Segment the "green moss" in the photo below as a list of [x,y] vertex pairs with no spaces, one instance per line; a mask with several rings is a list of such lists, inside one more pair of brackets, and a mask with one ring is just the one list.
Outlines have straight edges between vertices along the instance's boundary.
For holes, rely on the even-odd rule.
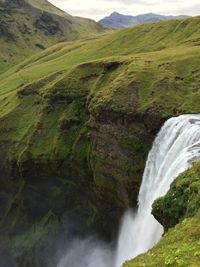
[[200,163],[198,162],[193,165],[194,166],[179,176],[172,184],[167,194],[163,197],[155,201],[153,205],[153,210],[152,212],[154,216],[158,220],[163,224],[166,229],[174,226],[185,218],[194,216],[200,207]]
[[137,159],[141,159],[140,156],[141,153],[142,157],[143,157],[144,154],[148,154],[148,153],[151,147],[151,143],[146,143],[142,142],[142,140],[134,138],[135,139],[125,136],[121,139],[121,141],[120,143],[123,148],[131,150],[129,151],[137,154]]

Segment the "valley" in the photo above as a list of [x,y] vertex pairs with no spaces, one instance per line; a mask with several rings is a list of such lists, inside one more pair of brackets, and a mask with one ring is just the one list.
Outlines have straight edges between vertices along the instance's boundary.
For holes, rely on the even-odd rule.
[[[200,17],[148,23],[121,30],[111,31],[90,20],[70,16],[45,1],[27,0],[15,0],[5,6],[5,1],[0,0],[0,166],[0,246],[7,257],[11,257],[17,267],[25,267],[58,266],[58,255],[66,245],[66,241],[75,236],[85,239],[90,233],[107,244],[116,242],[122,216],[127,209],[136,207],[139,190],[148,154],[156,136],[165,122],[170,118],[185,114],[198,114],[200,99]],[[181,237],[186,229],[199,225],[198,213],[199,201],[194,201],[195,212],[180,216],[172,213],[163,215],[175,222],[169,232],[153,250],[123,265],[128,267],[137,266],[181,266],[165,259],[171,255],[173,235]],[[198,230],[188,230],[184,244],[191,245],[191,266],[198,266],[198,244],[191,241],[194,235],[199,235]],[[167,212],[166,207],[159,203],[159,207],[152,212],[167,229],[166,222],[160,214]],[[185,175],[200,180],[198,162],[190,171],[186,171]],[[181,246],[180,254],[186,255],[186,249]],[[156,257],[161,250],[164,257]],[[53,255],[50,263],[47,255]],[[199,190],[195,182],[195,190]]]

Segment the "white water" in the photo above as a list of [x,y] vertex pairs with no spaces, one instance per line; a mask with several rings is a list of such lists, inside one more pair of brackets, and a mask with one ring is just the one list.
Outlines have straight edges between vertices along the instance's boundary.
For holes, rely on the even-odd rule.
[[133,258],[142,253],[147,251],[157,243],[161,237],[163,232],[163,228],[154,218],[151,214],[151,206],[155,199],[166,194],[169,189],[170,185],[177,176],[191,165],[193,161],[200,159],[200,115],[184,115],[168,120],[165,124],[158,135],[149,154],[147,161],[139,194],[138,203],[138,211],[135,213],[128,211],[124,216],[118,241],[118,246],[115,254],[105,245],[93,240],[77,240],[73,241],[70,247],[67,251],[65,255],[60,261],[57,267],[121,267],[125,260]]
[[124,261],[135,257],[138,255],[147,251],[157,243],[161,237],[163,232],[163,228],[154,218],[151,214],[151,208],[154,201],[158,198],[166,194],[169,189],[170,185],[177,176],[191,166],[192,162],[200,158],[200,115],[182,115],[168,120],[162,128],[157,137],[149,154],[147,161],[139,194],[138,203],[138,210],[135,214],[129,210],[124,216],[119,238],[116,259],[115,267],[121,267]]

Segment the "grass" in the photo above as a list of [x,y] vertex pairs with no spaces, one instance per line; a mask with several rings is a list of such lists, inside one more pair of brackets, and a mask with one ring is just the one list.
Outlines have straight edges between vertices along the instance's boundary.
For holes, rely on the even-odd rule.
[[[8,160],[16,160],[19,164],[30,157],[34,159],[41,158],[46,161],[51,160],[68,158],[72,150],[76,137],[81,129],[86,127],[92,115],[97,121],[104,113],[119,118],[130,116],[144,116],[148,110],[153,109],[159,110],[160,114],[164,118],[184,113],[198,113],[200,100],[199,79],[200,47],[194,44],[194,40],[198,40],[200,34],[199,29],[200,17],[190,18],[191,19],[162,22],[142,25],[88,40],[80,40],[72,42],[60,43],[35,55],[4,73],[0,77],[0,141],[5,144]],[[146,150],[141,143],[141,160]],[[130,149],[137,153],[138,148],[131,145]],[[128,168],[125,163],[116,163],[120,166],[124,165],[124,170]],[[139,165],[145,164],[139,161]]]
[[73,17],[70,15],[58,9],[45,0],[41,1],[35,0],[26,0],[24,4],[19,5],[15,5],[11,2],[7,3],[6,6],[2,3],[0,5],[1,8],[0,13],[1,34],[0,39],[0,45],[1,49],[0,54],[0,73],[2,73],[11,66],[23,61],[25,59],[30,55],[38,52],[52,45],[61,41],[72,40],[84,38],[102,33],[106,30],[95,22],[91,20],[87,19]]
[[[79,216],[81,222],[86,222],[87,226],[107,236],[112,232],[123,210],[136,202],[138,190],[147,154],[150,148],[153,138],[164,120],[170,117],[185,113],[199,113],[200,92],[199,87],[199,80],[200,48],[199,43],[200,33],[199,29],[200,17],[171,21],[141,25],[107,34],[79,40],[60,43],[31,56],[0,75],[0,144],[8,172],[16,178],[28,177],[28,185],[33,183],[34,187],[40,192],[37,182],[45,174],[46,193],[51,192],[52,184],[56,183],[58,196],[48,195],[52,203],[59,203],[53,211],[63,209],[69,209],[71,214]],[[19,209],[25,217],[29,209],[28,202],[24,201],[26,208],[19,202]],[[9,190],[14,185],[18,187],[15,181],[11,182],[0,177]],[[196,218],[186,221],[186,227],[196,222]],[[42,216],[36,212],[35,220],[39,221]],[[67,201],[61,206],[63,195]],[[177,235],[183,230],[177,230]],[[6,196],[9,201],[11,196]],[[8,217],[12,214],[9,210]],[[17,225],[18,216],[15,220]]]

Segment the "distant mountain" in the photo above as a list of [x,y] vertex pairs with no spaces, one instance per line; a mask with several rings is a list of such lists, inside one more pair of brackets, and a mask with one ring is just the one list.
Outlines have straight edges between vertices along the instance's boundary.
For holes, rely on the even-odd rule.
[[46,0],[0,0],[0,72],[4,71],[11,65],[23,60],[32,53],[48,47],[60,41],[67,40],[72,40],[88,36],[95,35],[100,32],[104,31],[104,29],[101,25],[94,21],[89,19],[74,17],[59,9],[54,6]]
[[135,16],[125,15],[115,12],[99,21],[100,24],[104,26],[115,28],[124,28],[128,27],[142,23],[146,23],[159,21],[175,19],[185,18],[189,17],[184,15],[176,16],[165,16],[157,14],[151,13],[144,14]]

